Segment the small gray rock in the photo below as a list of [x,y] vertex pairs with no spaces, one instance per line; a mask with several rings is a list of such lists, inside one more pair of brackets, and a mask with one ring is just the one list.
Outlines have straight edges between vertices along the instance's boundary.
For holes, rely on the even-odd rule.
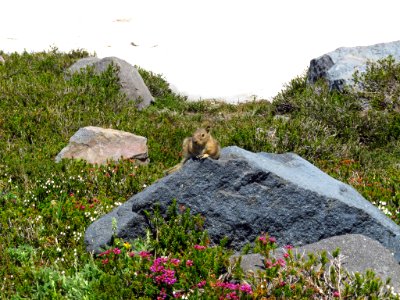
[[108,57],[101,59],[94,57],[88,57],[79,60],[68,69],[72,73],[77,72],[89,66],[93,66],[96,73],[101,73],[107,70],[108,66],[112,63],[118,67],[119,71],[118,75],[121,86],[121,90],[126,95],[128,99],[137,102],[137,106],[140,110],[150,105],[154,100],[148,88],[145,84],[141,76],[135,67],[131,65],[127,62],[123,60],[116,57]]

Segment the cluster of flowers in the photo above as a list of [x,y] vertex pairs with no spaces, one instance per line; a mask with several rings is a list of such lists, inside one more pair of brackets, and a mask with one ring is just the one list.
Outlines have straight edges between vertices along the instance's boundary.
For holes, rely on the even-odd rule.
[[194,249],[201,251],[205,250],[206,248],[206,246],[198,245],[194,245]]
[[121,251],[119,248],[115,248],[113,249],[109,249],[103,252],[98,255],[100,257],[106,257],[106,258],[102,260],[103,265],[104,264],[108,264],[109,262],[109,258],[108,256],[112,255],[110,254],[118,255],[122,252]]
[[[280,258],[278,259],[274,262],[269,259],[265,261],[265,267],[268,268],[268,269],[276,266],[285,267],[286,263],[286,261],[284,259]],[[286,253],[285,254],[286,256]]]
[[153,264],[150,268],[150,270],[153,274],[150,275],[150,277],[154,278],[155,282],[158,284],[164,283],[168,285],[173,285],[177,280],[175,276],[175,272],[173,269],[169,269],[167,265],[171,264],[175,266],[178,266],[180,262],[179,259],[175,259],[175,258],[170,259],[166,257],[159,257],[159,258],[154,259]]
[[216,288],[219,288],[223,290],[225,295],[223,299],[240,299],[240,295],[236,292],[238,292],[250,295],[253,294],[252,288],[251,285],[247,284],[238,284],[218,281],[210,285]]
[[[268,259],[266,259],[265,262],[265,266],[267,269],[278,266],[283,267],[287,266],[286,265],[286,260],[284,259],[288,259],[290,256],[291,255],[287,252],[286,251],[283,255],[284,258],[278,258],[277,260],[273,259],[274,260]],[[287,245],[283,248],[287,250],[287,251],[293,249],[293,246],[291,245]]]
[[265,245],[269,242],[269,243],[274,244],[276,243],[276,238],[274,237],[269,237],[268,240],[268,242],[266,236],[261,236],[258,238],[261,243]]
[[[167,290],[168,290],[177,283],[180,270],[183,270],[179,267],[184,266],[190,268],[194,265],[194,261],[189,259],[182,261],[178,258],[164,257],[152,257],[152,253],[145,251],[136,252],[130,251],[131,247],[130,243],[125,243],[122,249],[126,248],[126,254],[130,257],[139,257],[143,260],[148,260],[151,264],[148,270],[150,272],[145,276],[152,279],[154,283],[160,287],[160,292],[157,299],[165,299],[167,295]],[[218,280],[215,282],[210,282],[211,287],[220,289],[221,294],[224,294],[223,299],[239,299],[241,294],[246,294],[250,295],[253,293],[252,288],[249,284],[244,284],[226,283]],[[116,247],[112,249],[109,249],[99,254],[102,259],[101,261],[103,265],[109,264],[111,259],[115,259],[119,257],[122,252],[120,248]],[[194,285],[191,289],[203,289],[207,284],[207,280],[202,280]],[[174,291],[173,294],[174,298],[184,298],[188,296],[180,291]],[[200,245],[194,245],[194,249],[197,251],[205,251],[208,247]]]

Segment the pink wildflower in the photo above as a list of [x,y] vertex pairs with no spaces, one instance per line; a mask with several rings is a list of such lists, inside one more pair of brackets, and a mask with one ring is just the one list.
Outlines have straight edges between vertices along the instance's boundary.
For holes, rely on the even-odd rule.
[[174,298],[183,298],[183,294],[182,294],[179,292],[173,292],[173,293]]
[[340,292],[338,291],[334,291],[333,293],[333,297],[337,298],[340,297]]
[[260,236],[258,239],[261,243],[265,245],[267,242],[265,236]]
[[206,281],[204,280],[200,282],[197,284],[198,289],[199,288],[201,288],[205,286],[206,285]]
[[150,269],[153,273],[156,272],[160,272],[164,270],[165,269],[164,264],[168,261],[167,258],[159,257],[161,258],[156,258],[153,263],[153,264],[150,268]]
[[151,255],[151,253],[146,251],[140,251],[139,254],[143,259],[146,258],[149,260]]
[[105,259],[101,261],[103,265],[108,264],[109,260],[107,257],[106,259]]
[[225,288],[232,290],[237,290],[239,285],[232,283],[225,283]]
[[172,265],[177,266],[179,265],[180,261],[179,259],[174,258],[173,257],[170,261]]
[[114,248],[113,251],[113,252],[115,255],[119,255],[121,252],[122,251],[118,248]]
[[243,292],[248,294],[252,294],[252,289],[251,285],[247,284],[242,284],[241,286],[240,284],[239,290]]
[[135,255],[136,254],[132,251],[128,253],[129,257],[134,257]]
[[111,249],[108,250],[103,252],[98,255],[100,256],[105,256],[110,254],[111,253]]
[[283,247],[287,250],[290,250],[294,248],[293,246],[288,244],[289,245],[287,245]]
[[156,259],[158,262],[164,264],[168,262],[168,258],[166,257],[160,257]]
[[152,271],[154,273],[163,271],[166,268],[162,265],[154,264],[150,267],[150,271]]
[[269,242],[273,244],[274,243],[276,243],[276,238],[274,237],[270,237],[269,240]]
[[226,283],[221,281],[217,281],[214,285],[217,287],[223,288],[224,289],[235,290],[239,289],[239,284],[236,284],[228,282]]
[[206,247],[201,245],[194,245],[194,248],[197,250],[201,251],[206,249]]
[[193,266],[193,261],[191,260],[187,260],[186,263],[187,268],[188,267]]
[[166,289],[162,288],[158,297],[157,296],[157,300],[161,300],[166,299],[167,295],[165,290]]
[[277,264],[278,264],[282,267],[284,267],[286,265],[286,261],[281,258],[279,258],[276,263]]
[[268,269],[272,268],[274,266],[271,260],[266,260],[265,263],[265,267]]
[[159,257],[154,260],[153,264],[150,268],[150,272],[156,273],[154,278],[157,284],[165,283],[169,285],[173,285],[177,280],[175,277],[175,271],[173,270],[167,269],[165,266],[166,263],[168,263],[168,258],[164,257]]
[[163,283],[165,283],[169,285],[173,285],[177,280],[175,277],[175,271],[173,270],[167,269],[163,269],[161,272],[161,274],[155,277],[155,279],[158,284]]
[[233,291],[233,292],[226,294],[225,299],[239,300],[240,299],[238,295],[237,296],[236,292]]

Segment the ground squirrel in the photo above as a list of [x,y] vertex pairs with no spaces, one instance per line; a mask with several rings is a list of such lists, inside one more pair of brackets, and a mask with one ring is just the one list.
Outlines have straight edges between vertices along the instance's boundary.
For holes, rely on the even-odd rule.
[[183,158],[181,162],[175,166],[166,171],[167,175],[172,173],[180,169],[190,158],[195,159],[204,159],[208,157],[215,159],[219,159],[220,153],[220,146],[217,140],[212,137],[210,133],[210,125],[205,128],[200,128],[195,131],[192,137],[188,137],[184,139],[182,149],[183,154]]

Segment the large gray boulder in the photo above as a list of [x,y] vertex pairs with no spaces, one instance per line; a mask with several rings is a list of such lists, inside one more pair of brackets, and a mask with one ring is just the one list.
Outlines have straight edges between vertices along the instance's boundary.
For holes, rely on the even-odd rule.
[[93,66],[95,72],[99,74],[105,71],[109,66],[112,63],[119,68],[118,76],[121,87],[121,91],[125,94],[128,99],[136,102],[138,109],[142,109],[150,105],[154,100],[148,88],[136,68],[125,61],[116,57],[108,57],[101,59],[94,57],[87,57],[79,60],[68,69],[70,73],[74,73],[86,68],[88,66]]
[[88,126],[79,129],[70,139],[69,144],[59,152],[55,159],[58,162],[65,158],[70,159],[82,159],[92,164],[105,164],[109,161],[117,161],[121,159],[133,159],[140,163],[148,161],[148,155],[147,138],[140,136],[131,133],[113,129],[108,129],[92,126]]
[[321,78],[326,79],[331,89],[342,91],[346,85],[353,85],[353,73],[357,70],[361,73],[365,72],[366,70],[367,61],[376,61],[388,57],[390,54],[395,60],[400,61],[400,40],[388,43],[382,43],[369,46],[347,47],[342,47],[311,60],[308,72],[308,82],[312,84]]
[[111,243],[113,233],[112,228],[112,218],[117,220],[117,228],[116,235],[127,240],[144,234],[146,223],[145,210],[152,210],[158,201],[162,213],[174,198],[179,204],[189,208],[193,214],[202,214],[205,218],[205,225],[212,241],[216,243],[225,236],[229,237],[229,246],[238,251],[246,244],[253,241],[264,231],[276,237],[281,244],[290,244],[297,246],[313,243],[328,237],[350,233],[360,233],[377,240],[395,254],[395,258],[400,262],[400,228],[350,186],[332,178],[305,160],[295,154],[281,154],[253,153],[234,146],[223,149],[219,160],[188,161],[181,170],[163,178],[89,226],[85,234],[86,250],[96,252]]

